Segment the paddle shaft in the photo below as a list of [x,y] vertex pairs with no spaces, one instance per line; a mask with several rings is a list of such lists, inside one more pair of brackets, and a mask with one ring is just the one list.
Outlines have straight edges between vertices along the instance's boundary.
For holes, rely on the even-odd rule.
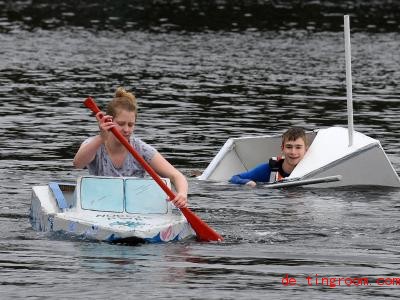
[[[144,159],[137,152],[131,145],[125,137],[119,132],[117,128],[114,127],[110,129],[115,136],[125,147],[143,167],[164,191],[169,197],[170,199],[171,200],[175,198],[175,194],[173,192],[158,175]],[[90,105],[90,109],[96,114],[101,111],[100,110],[97,106],[98,105],[94,106]]]
[[[220,235],[211,228],[188,208],[187,207],[179,208],[193,228],[197,235],[199,240],[208,241],[222,241],[223,239]],[[175,194],[173,192],[165,183],[160,177],[132,146],[114,126],[111,130],[115,136],[125,147],[142,166],[164,191],[168,195],[171,200],[175,198]],[[96,114],[100,112],[100,110],[92,98],[88,97],[84,102],[85,106],[92,110]]]

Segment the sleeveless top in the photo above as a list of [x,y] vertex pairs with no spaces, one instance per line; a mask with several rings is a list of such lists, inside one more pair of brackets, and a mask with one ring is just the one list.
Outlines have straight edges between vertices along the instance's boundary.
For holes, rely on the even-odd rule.
[[[145,177],[146,172],[139,163],[134,158],[129,152],[120,168],[115,167],[110,157],[107,152],[104,144],[102,144],[97,151],[95,157],[87,166],[89,174],[97,176],[104,176],[123,177],[121,176]],[[157,150],[151,146],[147,144],[140,139],[135,137],[131,137],[130,143],[137,152],[142,156],[145,161],[149,163],[154,156],[157,152]],[[85,144],[90,141],[94,137],[91,137],[84,141]]]

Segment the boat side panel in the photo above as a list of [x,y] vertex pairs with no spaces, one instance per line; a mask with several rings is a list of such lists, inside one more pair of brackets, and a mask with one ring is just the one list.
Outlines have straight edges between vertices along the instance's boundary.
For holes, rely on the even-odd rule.
[[200,180],[205,180],[213,178],[213,174],[214,172],[218,167],[221,162],[228,153],[231,153],[233,145],[233,138],[232,140],[231,138],[227,140],[223,146],[212,160],[210,163],[203,172],[198,178]]
[[50,182],[49,185],[49,187],[53,193],[54,196],[57,202],[58,206],[61,210],[68,208],[68,205],[63,193],[58,183],[54,182]]
[[227,181],[234,175],[246,171],[260,163],[269,159],[270,157],[278,155],[280,147],[279,141],[281,140],[281,136],[261,136],[259,137],[248,137],[229,139],[214,158],[210,164],[199,178],[199,179],[204,180]]
[[76,205],[75,202],[76,201],[75,192],[76,184],[74,183],[75,184],[59,182],[57,183],[65,199],[67,204],[67,208],[71,208],[75,206]]
[[57,205],[53,195],[48,186],[35,186],[32,190],[31,204],[30,211],[30,221],[34,229],[38,231],[52,231],[53,217],[56,213],[60,212]]
[[378,141],[358,132],[354,132],[354,141],[351,147],[348,146],[348,133],[347,129],[339,127],[331,127],[329,128],[319,130],[317,135],[304,157],[292,172],[290,178],[302,177],[311,172],[319,169],[353,153],[355,153],[363,148],[379,144],[379,141]]
[[53,227],[53,231],[60,232],[73,236],[79,236],[86,239],[111,242],[114,242],[120,239],[125,239],[134,237],[149,242],[165,242],[184,239],[194,235],[194,233],[184,217],[180,216],[170,217],[160,217],[148,218],[139,216],[137,217],[125,217],[106,215],[91,216],[91,220],[85,220],[76,218],[67,213],[54,215]]
[[235,150],[240,160],[242,161],[245,168],[241,172],[246,171],[264,162],[268,162],[271,157],[275,157],[281,155],[281,141],[282,137],[280,136],[272,136],[268,137],[256,138],[251,139],[251,141],[247,140],[236,140]]
[[232,149],[224,155],[221,160],[220,160],[218,165],[209,176],[209,177],[204,179],[211,180],[222,181],[229,180],[230,176],[228,175],[234,174],[245,171],[245,167],[242,162],[239,158],[236,152]]
[[341,175],[342,179],[338,182],[324,183],[313,185],[311,187],[325,187],[348,186],[352,185],[359,186],[363,186],[367,185],[374,186],[400,187],[400,180],[390,163],[380,144],[375,144],[377,145],[359,153],[352,154],[340,160],[310,173],[303,178],[314,178],[337,175]]

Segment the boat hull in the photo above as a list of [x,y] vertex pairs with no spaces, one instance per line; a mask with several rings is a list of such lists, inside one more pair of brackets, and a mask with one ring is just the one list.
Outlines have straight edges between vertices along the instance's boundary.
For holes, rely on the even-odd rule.
[[81,210],[74,206],[73,196],[70,191],[63,191],[67,203],[70,208],[64,209],[60,209],[57,201],[56,196],[49,186],[35,186],[32,190],[31,206],[30,211],[30,221],[33,228],[38,231],[53,233],[60,233],[67,236],[80,238],[89,240],[102,241],[114,243],[138,243],[142,242],[155,243],[177,241],[190,238],[196,235],[181,212],[177,209],[172,209],[169,213],[163,214],[145,214],[117,213]]

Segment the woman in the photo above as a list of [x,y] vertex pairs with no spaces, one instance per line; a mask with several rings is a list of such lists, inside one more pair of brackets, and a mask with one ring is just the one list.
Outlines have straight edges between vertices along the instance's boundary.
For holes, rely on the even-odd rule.
[[82,143],[74,158],[73,163],[76,168],[82,168],[87,167],[91,175],[102,176],[126,176],[145,177],[145,171],[142,167],[112,133],[110,129],[114,127],[127,139],[136,150],[157,173],[161,177],[169,178],[176,190],[176,197],[170,201],[177,207],[186,207],[187,203],[188,184],[184,175],[176,169],[154,148],[133,135],[138,110],[135,96],[121,87],[116,90],[115,97],[107,106],[106,114],[100,112],[95,115],[99,125],[100,134],[89,138]]

